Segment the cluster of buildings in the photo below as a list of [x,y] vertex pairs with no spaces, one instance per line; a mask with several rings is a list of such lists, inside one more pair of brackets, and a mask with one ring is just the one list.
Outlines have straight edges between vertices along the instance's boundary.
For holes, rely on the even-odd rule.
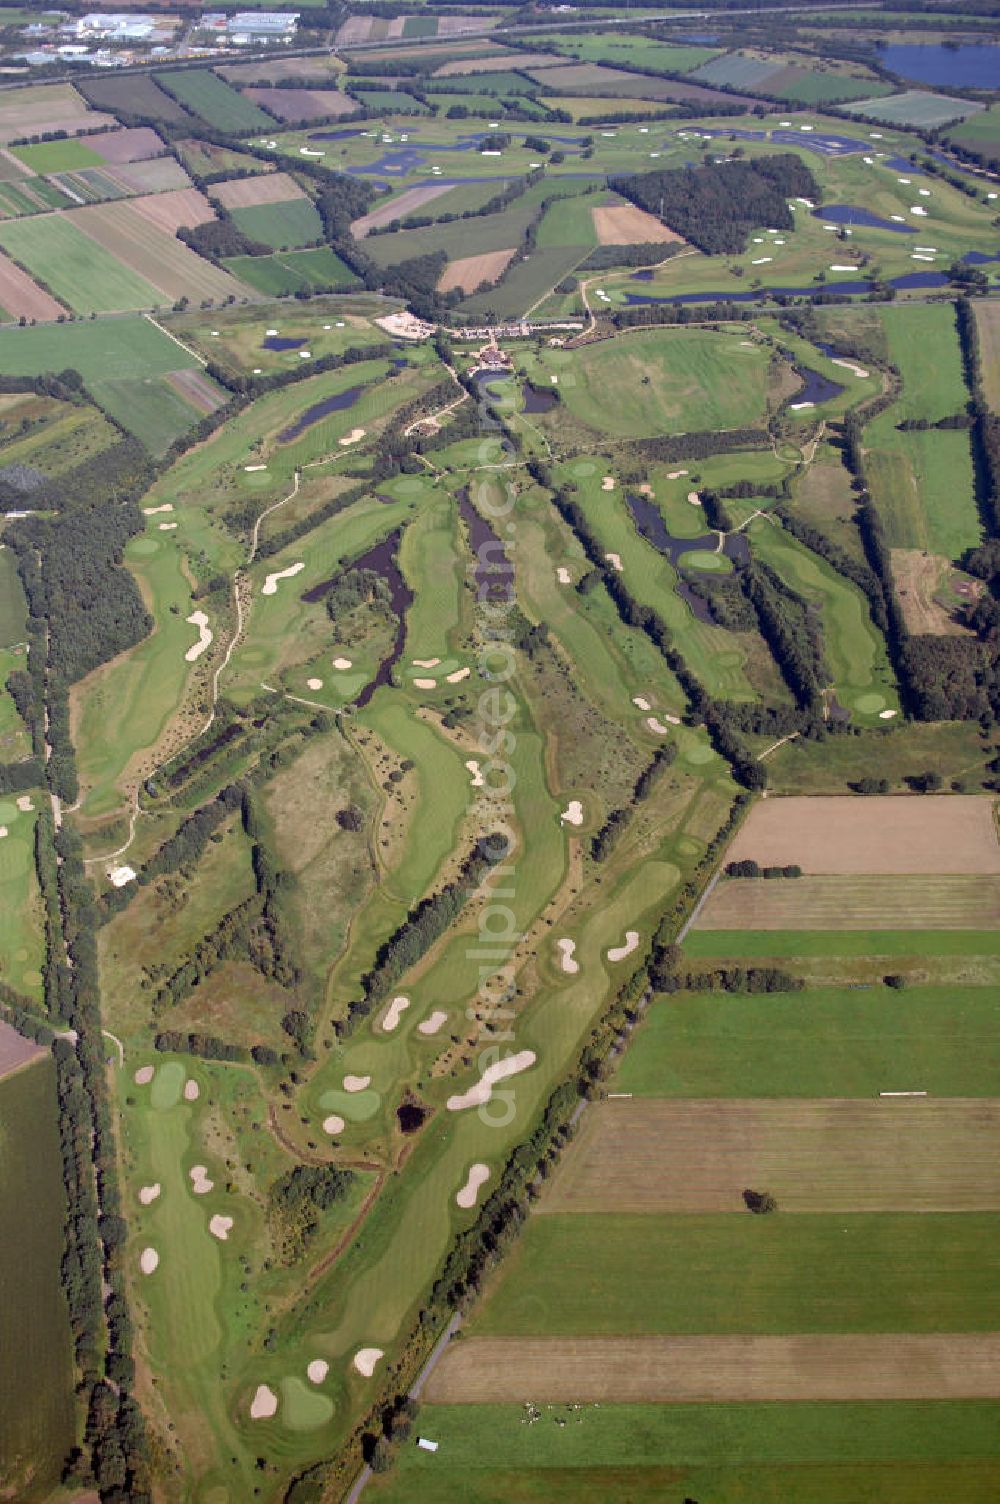
[[300,13],[257,11],[250,11],[230,15],[220,12],[203,14],[196,29],[224,40],[228,45],[237,47],[254,46],[271,43],[288,45],[294,39]]
[[213,11],[185,24],[178,14],[155,15],[134,13],[98,12],[72,17],[64,12],[50,13],[44,21],[35,21],[22,28],[21,35],[36,46],[34,50],[16,54],[16,60],[35,67],[62,62],[82,63],[101,68],[129,66],[153,60],[190,57],[237,48],[290,44],[295,38],[300,13],[284,12],[252,11],[231,14]]

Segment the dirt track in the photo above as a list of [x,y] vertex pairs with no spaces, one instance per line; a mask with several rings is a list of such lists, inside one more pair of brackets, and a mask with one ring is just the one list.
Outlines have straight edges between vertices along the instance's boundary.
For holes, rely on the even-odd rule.
[[984,1399],[1000,1397],[1000,1334],[725,1336],[597,1338],[467,1338],[451,1344],[427,1384],[423,1399],[440,1403],[554,1402],[585,1403],[849,1400]]

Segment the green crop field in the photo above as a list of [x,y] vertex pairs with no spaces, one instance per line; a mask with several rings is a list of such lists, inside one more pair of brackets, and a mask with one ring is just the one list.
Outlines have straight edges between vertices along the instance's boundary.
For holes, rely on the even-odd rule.
[[873,118],[891,125],[906,126],[910,125],[922,129],[933,129],[974,115],[985,107],[981,103],[929,93],[919,90],[909,90],[902,93],[863,99],[840,106],[847,112]]
[[237,134],[247,134],[254,131],[274,129],[274,120],[208,69],[168,72],[152,75],[152,79],[184,107],[216,129]]
[[0,224],[0,246],[79,313],[134,310],[153,307],[163,301],[163,295],[143,278],[125,266],[88,236],[75,228],[69,216],[41,215],[34,218]]
[[0,1474],[2,1490],[26,1504],[47,1498],[58,1481],[64,1460],[76,1438],[73,1398],[74,1375],[68,1313],[61,1287],[60,1266],[64,1248],[63,1229],[64,1204],[54,1068],[48,1060],[30,1064],[0,1082],[0,1220],[4,1229],[0,1244]]
[[195,368],[198,361],[146,318],[129,317],[118,319],[19,329],[0,329],[0,375],[38,375],[70,368],[78,370],[86,382],[101,380],[126,380],[141,376],[162,375],[175,370]]
[[67,172],[90,167],[100,167],[104,160],[98,152],[79,141],[70,139],[14,148],[14,155],[35,173],[44,174]]
[[242,256],[227,258],[224,263],[227,269],[243,282],[266,294],[282,297],[319,288],[343,289],[359,286],[357,277],[328,246],[319,249],[284,253],[266,257]]
[[89,390],[100,407],[144,444],[157,457],[162,456],[175,440],[190,429],[204,415],[161,378],[148,378],[141,381],[90,381]]
[[694,958],[720,958],[755,957],[786,958],[818,956],[839,957],[883,957],[888,959],[926,955],[952,957],[1000,954],[1000,937],[993,932],[971,929],[945,930],[920,927],[914,930],[860,930],[856,929],[764,931],[695,929],[686,936],[685,947]]
[[323,238],[323,226],[315,206],[308,199],[298,199],[290,202],[261,205],[247,208],[237,208],[231,211],[231,217],[239,229],[252,240],[259,241],[276,249],[302,247]]
[[8,648],[24,641],[27,615],[27,606],[17,568],[17,560],[9,549],[3,548],[0,552],[0,648]]

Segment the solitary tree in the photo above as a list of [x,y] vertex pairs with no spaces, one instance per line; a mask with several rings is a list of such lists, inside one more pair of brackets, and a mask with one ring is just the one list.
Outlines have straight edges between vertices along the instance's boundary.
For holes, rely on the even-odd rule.
[[748,1210],[757,1215],[764,1215],[774,1213],[778,1208],[776,1199],[770,1192],[747,1189],[743,1193],[743,1200]]

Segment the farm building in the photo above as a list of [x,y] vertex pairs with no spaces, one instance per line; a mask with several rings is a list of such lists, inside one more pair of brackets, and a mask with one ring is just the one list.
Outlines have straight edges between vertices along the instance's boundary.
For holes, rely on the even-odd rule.
[[236,13],[227,19],[226,28],[228,40],[234,45],[241,46],[268,41],[291,42],[297,27],[298,13],[261,12]]

